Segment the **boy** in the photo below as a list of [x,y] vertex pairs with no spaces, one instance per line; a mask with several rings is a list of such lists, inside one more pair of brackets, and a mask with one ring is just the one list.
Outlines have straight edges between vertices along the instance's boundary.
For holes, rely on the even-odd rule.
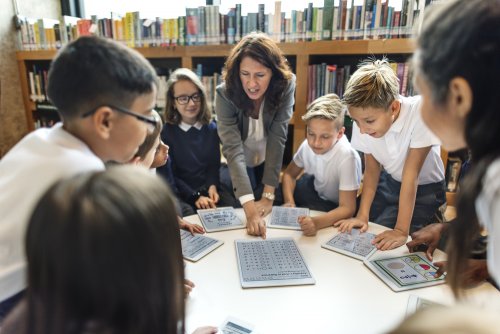
[[[300,217],[299,222],[305,236],[314,236],[317,230],[328,226],[337,225],[340,220],[351,217],[354,213],[356,208],[356,195],[360,185],[361,173],[361,161],[359,155],[351,146],[344,134],[344,114],[343,105],[336,94],[328,94],[313,101],[308,107],[307,113],[302,117],[307,126],[307,137],[297,151],[293,159],[284,172],[282,186],[285,206],[303,206],[314,210],[329,211],[325,214],[313,217]],[[298,180],[297,179],[303,171],[304,175]]]
[[32,132],[20,141],[0,162],[0,258],[0,319],[14,305],[25,285],[25,267],[23,251],[24,234],[28,219],[37,200],[55,181],[84,171],[103,170],[105,162],[112,161],[123,163],[130,161],[145,138],[148,130],[152,130],[157,121],[150,115],[156,100],[157,78],[154,70],[147,60],[137,52],[109,39],[94,37],[81,37],[61,50],[51,64],[48,80],[48,97],[57,108],[62,122],[49,129],[45,128]]
[[385,250],[396,248],[406,243],[410,230],[417,230],[432,222],[438,208],[445,202],[444,181],[444,169],[440,154],[439,141],[423,123],[419,112],[420,97],[404,97],[399,95],[399,80],[386,59],[367,61],[350,77],[344,96],[344,101],[348,108],[348,112],[355,123],[353,127],[352,144],[355,149],[364,153],[365,161],[365,169],[360,207],[355,218],[343,221],[340,225],[340,231],[350,230],[354,227],[360,227],[362,232],[367,230],[369,220],[394,229],[380,234],[372,241],[378,249]]

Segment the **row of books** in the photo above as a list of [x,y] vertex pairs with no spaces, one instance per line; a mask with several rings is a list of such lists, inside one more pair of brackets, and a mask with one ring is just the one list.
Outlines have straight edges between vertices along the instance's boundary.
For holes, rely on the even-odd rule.
[[[331,64],[322,63],[318,64],[309,65],[308,70],[308,94],[307,101],[310,103],[317,98],[330,93],[334,93],[342,98],[348,81],[351,74],[351,66],[349,65],[342,66]],[[410,96],[414,95],[414,88],[412,83],[409,63],[391,63],[390,65],[398,77],[400,84],[400,94],[406,96]]]
[[258,5],[258,12],[242,16],[242,4],[236,4],[234,8],[230,8],[227,14],[221,14],[218,5],[214,5],[186,8],[186,15],[175,18],[142,18],[139,11],[126,13],[123,17],[114,13],[108,18],[100,18],[93,16],[89,19],[64,16],[59,20],[45,19],[35,19],[18,15],[17,20],[19,45],[21,50],[55,49],[80,36],[92,34],[111,38],[123,42],[132,47],[162,47],[176,45],[234,44],[249,32],[262,30],[278,42],[314,41],[319,40],[390,38],[408,37],[415,25],[420,25],[423,18],[425,9],[432,0],[400,0],[401,7],[393,6],[394,0],[362,0],[362,6],[353,0],[324,0],[324,7],[313,7],[313,3],[309,3],[307,8],[300,10],[291,10],[290,14],[281,11],[281,1],[275,1],[274,13],[265,14],[265,4]]

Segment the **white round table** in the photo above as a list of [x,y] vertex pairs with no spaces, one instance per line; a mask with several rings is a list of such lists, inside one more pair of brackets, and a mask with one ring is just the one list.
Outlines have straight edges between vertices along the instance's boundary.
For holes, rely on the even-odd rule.
[[[247,235],[246,230],[242,229],[209,233],[208,236],[225,241],[223,245],[195,263],[186,261],[186,277],[197,285],[187,299],[186,325],[189,333],[199,326],[210,325],[219,326],[230,315],[254,325],[257,333],[383,333],[391,329],[404,319],[409,296],[414,295],[439,303],[447,305],[455,303],[450,290],[446,284],[401,292],[394,292],[359,260],[322,248],[321,245],[338,233],[336,228],[331,227],[320,230],[315,237],[304,237],[301,231],[267,228],[267,238],[282,237],[293,237],[316,281],[315,285],[256,288],[241,288],[234,241],[238,239],[252,239],[257,237]],[[481,307],[500,310],[500,293],[490,284],[486,282],[467,291],[467,302]],[[387,256],[408,254],[407,246],[402,246],[396,249],[385,252]],[[387,228],[370,223],[369,232],[378,233]],[[437,249],[434,255],[436,261],[445,259],[445,254]],[[184,218],[190,223],[199,223],[198,215]],[[242,209],[237,209],[239,215],[244,216]],[[311,216],[320,213],[312,211]]]

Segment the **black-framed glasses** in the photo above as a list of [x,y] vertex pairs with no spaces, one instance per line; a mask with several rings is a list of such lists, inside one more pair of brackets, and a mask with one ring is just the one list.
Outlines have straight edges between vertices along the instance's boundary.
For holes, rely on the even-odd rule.
[[202,95],[199,93],[195,93],[195,94],[188,96],[190,95],[181,95],[173,98],[179,103],[179,104],[184,105],[189,103],[189,100],[191,100],[196,103],[201,101]]
[[140,114],[124,108],[111,105],[107,104],[109,105],[104,105],[97,107],[90,111],[83,114],[82,117],[83,118],[87,117],[91,115],[96,112],[99,108],[107,106],[112,109],[130,116],[132,116],[141,121],[146,123],[147,125],[147,129],[148,133],[153,133],[157,125],[157,120],[152,116],[148,116]]

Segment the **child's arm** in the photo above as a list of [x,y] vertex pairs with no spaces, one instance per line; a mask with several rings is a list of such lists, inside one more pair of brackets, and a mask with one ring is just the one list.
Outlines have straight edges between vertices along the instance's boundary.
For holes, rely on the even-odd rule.
[[189,231],[191,234],[198,233],[202,234],[206,232],[205,231],[203,227],[197,224],[193,224],[189,223],[184,220],[179,216],[177,216],[177,218],[179,225],[180,228]]
[[298,176],[299,176],[303,169],[298,167],[292,160],[285,170],[283,174],[282,181],[283,201],[285,206],[290,206],[294,207],[295,205],[294,197],[293,196],[296,185],[296,180]]
[[339,206],[332,210],[327,213],[318,216],[312,217],[305,217],[299,220],[304,235],[308,236],[312,236],[316,235],[317,230],[330,226],[335,225],[339,221],[350,217],[354,214],[356,207],[356,199],[357,189],[352,191],[339,191]]
[[346,219],[336,222],[334,226],[339,227],[340,232],[350,232],[355,227],[359,227],[362,232],[366,231],[368,228],[369,214],[371,205],[375,196],[376,191],[380,176],[381,168],[380,163],[370,154],[364,154],[365,164],[365,170],[363,180],[363,184],[360,207],[355,218]]
[[400,246],[406,243],[410,229],[410,225],[415,205],[416,196],[418,185],[418,176],[431,147],[410,148],[403,169],[401,188],[399,199],[398,215],[394,230],[382,232],[373,240],[374,245],[381,250],[389,250]]

